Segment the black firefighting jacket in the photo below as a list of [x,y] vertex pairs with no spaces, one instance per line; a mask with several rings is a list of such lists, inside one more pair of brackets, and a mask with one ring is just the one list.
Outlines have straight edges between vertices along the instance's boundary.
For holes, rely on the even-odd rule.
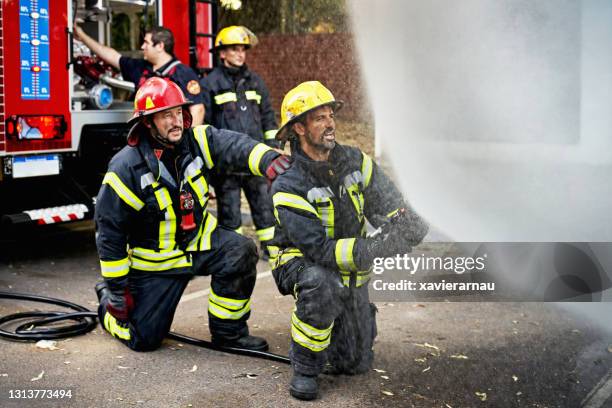
[[[163,163],[156,156],[146,135],[141,135],[139,143],[135,146],[126,146],[112,158],[96,201],[95,217],[96,227],[96,241],[101,263],[102,276],[106,278],[118,278],[127,275],[130,269],[170,274],[187,272],[191,270],[191,259],[189,252],[211,249],[211,235],[217,225],[217,220],[207,209],[209,194],[207,178],[213,169],[235,168],[261,176],[278,154],[267,146],[239,133],[216,129],[210,126],[198,126],[184,131],[182,141],[177,147],[176,169],[180,175],[178,183]],[[193,214],[195,229],[185,232],[180,228],[181,212],[179,200],[181,191],[190,194],[194,201]]]
[[229,68],[223,66],[215,67],[201,82],[202,94],[206,112],[205,122],[221,129],[228,129],[247,134],[256,140],[263,142],[273,147],[277,147],[275,136],[277,128],[274,112],[271,105],[268,91],[262,79],[255,73],[249,70],[244,64],[240,69],[234,70],[232,75]]
[[389,217],[405,205],[401,195],[394,185],[370,157],[356,148],[337,144],[331,152],[328,161],[313,161],[304,154],[295,141],[292,145],[292,157],[294,161],[291,168],[274,181],[272,191],[276,221],[275,236],[269,247],[273,268],[277,268],[296,257],[303,256],[312,262],[331,270],[340,272],[345,285],[348,286],[351,273],[357,274],[356,285],[360,286],[367,281],[367,273],[372,261],[366,250],[366,218],[375,228],[381,225],[381,219],[375,215]]

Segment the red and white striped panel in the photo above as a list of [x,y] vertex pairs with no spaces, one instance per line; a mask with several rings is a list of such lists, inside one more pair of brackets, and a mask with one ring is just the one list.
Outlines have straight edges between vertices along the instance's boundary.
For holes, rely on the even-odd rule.
[[32,220],[37,222],[37,224],[41,225],[80,220],[85,218],[85,214],[88,210],[87,206],[83,204],[74,204],[76,205],[71,205],[24,211]]

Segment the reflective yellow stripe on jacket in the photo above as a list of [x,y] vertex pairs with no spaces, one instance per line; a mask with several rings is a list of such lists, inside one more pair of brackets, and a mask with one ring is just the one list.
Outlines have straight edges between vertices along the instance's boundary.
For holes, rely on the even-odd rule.
[[101,275],[105,278],[116,278],[124,276],[128,274],[130,266],[130,262],[128,257],[118,260],[110,261],[106,261],[100,260],[101,270]]
[[274,238],[275,227],[274,226],[266,228],[256,230],[256,234],[259,240],[263,242],[264,241],[268,241]]
[[222,94],[216,95],[214,97],[215,103],[218,105],[224,104],[230,102],[237,102],[237,97],[236,93],[232,92],[227,92]]
[[196,140],[204,157],[205,164],[208,169],[212,169],[214,167],[214,163],[211,154],[206,135],[206,128],[210,125],[200,125],[193,128],[193,133]]
[[335,251],[336,264],[340,270],[349,271],[358,271],[354,261],[353,253],[353,249],[355,242],[356,238],[348,238],[346,239],[340,239],[336,242]]
[[192,263],[190,258],[181,250],[162,250],[158,251],[136,247],[132,249],[131,262],[131,267],[138,270],[150,272],[160,272],[172,269],[191,267]]
[[192,240],[187,247],[186,251],[203,251],[211,249],[211,237],[213,232],[217,226],[217,221],[216,217],[212,215],[209,211],[205,211],[205,220],[201,224],[197,234]]
[[264,140],[270,140],[275,139],[276,135],[278,131],[277,129],[272,129],[274,130],[269,130],[265,132],[264,133]]
[[137,197],[135,193],[130,190],[120,179],[116,173],[112,172],[108,172],[104,177],[102,184],[106,184],[110,186],[121,199],[128,205],[138,211],[144,207],[144,202]]
[[257,104],[260,104],[261,100],[262,97],[256,91],[250,90],[251,91],[246,91],[245,94],[247,100],[255,100]]
[[237,320],[241,318],[250,311],[250,299],[234,299],[218,296],[211,288],[209,298],[209,304],[208,311],[213,315],[221,319]]
[[249,168],[252,174],[259,176],[263,176],[259,168],[260,162],[262,158],[268,151],[273,150],[268,146],[267,146],[262,143],[258,143],[252,150],[249,156],[248,161]]
[[373,163],[371,158],[366,154],[362,152],[363,159],[362,160],[361,172],[363,176],[363,180],[364,188],[368,187],[371,181],[373,167]]
[[278,218],[277,207],[282,206],[289,208],[297,209],[308,212],[319,218],[319,214],[317,212],[309,202],[300,196],[294,194],[282,192],[278,192],[273,196],[274,212],[276,217],[279,222]]

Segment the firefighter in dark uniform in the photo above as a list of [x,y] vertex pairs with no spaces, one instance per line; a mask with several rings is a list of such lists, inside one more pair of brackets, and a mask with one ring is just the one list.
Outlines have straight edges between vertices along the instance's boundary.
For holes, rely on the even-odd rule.
[[274,169],[288,159],[245,135],[204,125],[189,128],[191,118],[185,106],[189,104],[179,87],[168,79],[155,77],[147,80],[136,93],[134,114],[127,145],[112,158],[97,199],[95,212],[96,240],[104,281],[95,286],[100,303],[98,311],[100,321],[108,332],[134,350],[145,351],[158,348],[169,330],[177,304],[190,278],[196,275],[212,275],[208,304],[209,326],[214,344],[266,351],[268,346],[265,339],[249,335],[247,320],[250,314],[250,299],[256,276],[257,251],[252,241],[230,230],[217,226],[217,219],[206,209],[209,198],[207,178],[213,169],[240,168],[260,176],[268,169],[268,174],[274,175]]
[[[398,190],[371,158],[357,148],[336,144],[334,115],[342,106],[342,101],[336,101],[330,91],[316,80],[301,84],[287,93],[281,107],[282,124],[277,136],[283,143],[288,139],[291,144],[292,167],[272,183],[272,193],[277,223],[274,237],[269,246],[274,278],[281,293],[296,297],[296,306],[291,318],[291,336],[290,357],[294,373],[289,389],[294,397],[307,400],[316,398],[318,391],[317,377],[327,365],[330,373],[354,374],[366,372],[371,366],[373,356],[372,345],[376,335],[375,306],[369,302],[368,291],[369,272],[374,258],[391,256],[407,252],[424,238],[428,230],[427,224],[407,206]],[[366,220],[377,228],[383,226],[385,233],[366,237]]]
[[198,76],[190,67],[180,62],[173,54],[174,44],[174,38],[172,33],[169,29],[162,27],[155,27],[146,33],[141,47],[144,59],[136,59],[124,56],[114,49],[101,44],[86,34],[79,26],[75,24],[74,31],[76,38],[80,40],[105,62],[118,69],[125,80],[133,82],[136,90],[149,78],[154,76],[167,77],[179,85],[183,92],[193,103],[189,108],[192,118],[192,126],[203,124],[204,114],[204,108]]
[[[262,79],[245,65],[246,50],[255,44],[256,38],[249,30],[241,26],[230,26],[221,30],[216,37],[215,46],[210,52],[217,52],[222,64],[212,70],[208,76],[201,80],[201,84],[206,113],[205,121],[218,128],[232,130],[247,134],[256,140],[276,148],[278,144],[275,138],[277,125],[267,89]],[[217,174],[212,181],[217,199],[219,223],[238,232],[242,232],[240,204],[241,189],[243,189],[250,207],[258,238],[265,252],[265,243],[274,235],[274,221],[271,199],[264,179],[235,171],[230,174]]]

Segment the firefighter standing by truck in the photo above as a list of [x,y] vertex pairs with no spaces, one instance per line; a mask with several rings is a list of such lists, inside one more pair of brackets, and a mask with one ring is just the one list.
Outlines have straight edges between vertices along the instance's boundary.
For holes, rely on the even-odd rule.
[[[277,222],[275,236],[269,246],[274,278],[281,293],[296,297],[296,306],[292,315],[290,357],[294,373],[289,389],[292,396],[308,400],[316,398],[318,391],[317,377],[328,363],[330,373],[354,374],[366,372],[371,366],[373,356],[372,345],[376,335],[375,308],[368,298],[368,274],[374,258],[391,256],[407,252],[424,238],[428,229],[426,223],[407,207],[399,191],[370,157],[356,148],[336,143],[334,114],[342,107],[342,102],[335,100],[331,92],[316,80],[299,84],[287,93],[281,107],[282,125],[276,137],[283,142],[290,140],[293,164],[291,168],[275,180],[271,188]],[[366,238],[366,219],[375,227],[383,226],[385,233]]]
[[75,24],[74,29],[75,37],[82,42],[104,61],[120,71],[124,79],[133,82],[136,90],[149,78],[155,76],[166,77],[177,83],[193,103],[189,108],[192,118],[192,126],[203,124],[204,114],[204,108],[198,76],[190,67],[180,62],[173,54],[174,40],[172,32],[164,27],[154,27],[145,34],[141,48],[144,59],[137,59],[124,56],[114,49],[99,43],[84,32],[81,27]]
[[256,279],[257,250],[252,241],[230,230],[217,226],[217,220],[206,208],[209,197],[207,179],[213,169],[239,168],[259,176],[265,172],[272,177],[286,167],[286,158],[265,145],[245,135],[204,125],[189,129],[191,117],[186,107],[189,103],[177,85],[168,79],[155,77],[147,80],[136,93],[134,114],[129,123],[133,124],[128,137],[128,145],[112,158],[97,199],[95,215],[96,239],[104,281],[95,286],[100,303],[98,314],[105,329],[132,349],[144,351],[158,348],[169,330],[180,296],[193,275],[212,275],[208,306],[209,326],[214,344],[265,351],[268,347],[265,339],[249,335],[246,321],[250,314],[250,298]]
[[[215,40],[215,47],[210,51],[218,54],[221,64],[215,68],[202,80],[201,84],[206,113],[205,121],[218,128],[228,129],[247,134],[256,140],[273,147],[278,147],[275,137],[277,125],[267,89],[262,79],[248,68],[245,62],[247,50],[256,43],[256,38],[249,30],[241,26],[230,26],[221,30]],[[240,207],[241,188],[243,189],[251,210],[251,214],[262,248],[266,252],[265,243],[274,236],[274,221],[271,199],[264,179],[236,171],[229,174],[216,174],[212,182],[216,190],[219,224],[240,232],[242,223]]]

